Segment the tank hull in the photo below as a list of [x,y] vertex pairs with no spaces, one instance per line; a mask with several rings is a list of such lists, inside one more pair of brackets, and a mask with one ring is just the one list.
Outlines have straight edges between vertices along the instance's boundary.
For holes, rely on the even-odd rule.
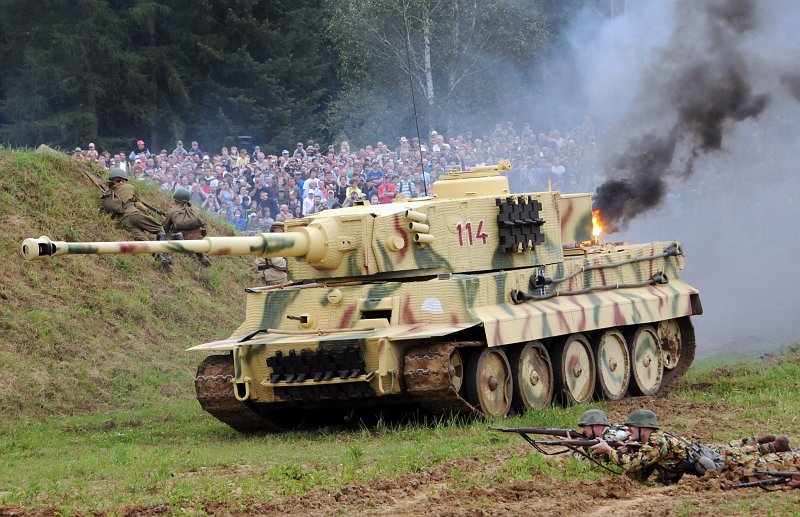
[[[587,249],[559,264],[470,275],[445,275],[418,281],[382,281],[289,285],[281,287],[248,289],[247,317],[230,338],[197,346],[190,349],[220,353],[229,370],[226,377],[229,408],[222,411],[208,403],[203,391],[198,388],[198,400],[211,414],[241,431],[272,430],[289,425],[285,417],[276,417],[285,409],[313,412],[321,408],[345,411],[358,407],[382,408],[409,403],[435,414],[506,414],[512,408],[509,385],[523,386],[520,407],[530,409],[541,403],[534,397],[524,398],[525,389],[536,392],[544,382],[554,384],[548,402],[578,402],[602,395],[594,378],[624,375],[635,389],[637,372],[648,394],[664,394],[688,368],[694,358],[694,333],[689,317],[702,312],[697,290],[680,280],[683,254],[659,256],[676,243],[660,242],[643,245]],[[629,337],[639,329],[652,329],[626,345],[628,364],[610,369],[600,340],[612,330]],[[516,378],[532,370],[520,364],[520,351],[530,343],[538,343],[556,373],[532,372],[539,379],[535,384]],[[511,291],[537,292],[531,289],[537,278],[566,278],[557,289],[543,286],[541,299],[515,299]],[[244,414],[260,417],[242,425],[236,407]],[[663,367],[666,348],[672,349],[674,360]],[[195,386],[203,386],[200,372]],[[609,357],[621,351],[610,349]]]

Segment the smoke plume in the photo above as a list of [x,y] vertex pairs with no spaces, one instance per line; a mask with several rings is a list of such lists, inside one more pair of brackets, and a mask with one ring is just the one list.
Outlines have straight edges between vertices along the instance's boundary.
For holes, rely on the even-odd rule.
[[736,123],[759,116],[769,104],[769,94],[755,92],[746,54],[740,50],[748,36],[759,29],[753,0],[730,0],[726,2],[698,2],[682,0],[675,4],[675,28],[665,48],[655,53],[649,65],[643,69],[640,88],[634,100],[638,110],[632,120],[623,123],[623,127],[637,127],[637,120],[646,117],[666,121],[661,127],[649,130],[645,135],[630,138],[622,152],[614,157],[606,167],[606,181],[598,187],[595,202],[608,229],[613,232],[625,229],[633,218],[658,206],[664,200],[669,177],[686,178],[693,174],[697,158],[722,149],[724,136]]

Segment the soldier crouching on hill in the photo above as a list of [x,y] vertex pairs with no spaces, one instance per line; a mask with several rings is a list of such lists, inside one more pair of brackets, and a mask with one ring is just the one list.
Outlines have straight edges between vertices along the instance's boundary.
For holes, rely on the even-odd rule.
[[[166,240],[166,235],[161,225],[151,217],[145,213],[146,209],[139,199],[135,187],[128,182],[127,174],[121,169],[115,168],[110,171],[108,183],[109,189],[102,194],[100,200],[100,207],[117,220],[120,228],[130,231],[135,241],[146,241],[150,240],[149,234],[155,235],[159,241]],[[167,269],[173,262],[172,257],[163,253],[155,253],[154,258]]]
[[[199,210],[191,205],[190,200],[190,194],[188,190],[179,187],[172,196],[176,205],[167,211],[163,224],[163,230],[171,235],[173,240],[179,240],[183,239],[190,240],[202,239],[206,234],[205,222],[203,219]],[[208,256],[202,253],[194,253],[194,256],[206,267],[211,267],[211,262]]]

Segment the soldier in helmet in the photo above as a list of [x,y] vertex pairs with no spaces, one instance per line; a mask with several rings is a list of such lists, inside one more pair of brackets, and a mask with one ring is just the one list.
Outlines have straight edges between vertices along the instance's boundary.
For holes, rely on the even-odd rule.
[[[610,462],[621,467],[625,472],[642,481],[647,480],[653,472],[658,472],[660,481],[669,483],[678,481],[684,473],[702,474],[707,470],[714,469],[720,471],[755,462],[759,455],[774,455],[779,452],[788,451],[788,440],[785,436],[777,438],[773,435],[746,438],[736,442],[741,446],[704,446],[660,430],[660,426],[655,413],[646,409],[639,409],[632,412],[625,421],[630,430],[630,439],[641,444],[638,451],[614,450],[603,439],[591,449],[596,453],[607,456]],[[756,442],[768,440],[772,437],[777,439],[760,445]]]
[[[579,419],[578,425],[584,437],[588,439],[602,439],[606,441],[623,442],[629,441],[630,433],[627,426],[618,424],[611,424],[605,412],[599,409],[589,409],[582,414]],[[598,455],[588,447],[584,447],[581,451],[574,451],[572,455],[574,458],[583,460],[588,458],[593,459],[597,459]]]
[[[155,235],[158,240],[166,240],[166,235],[161,225],[151,217],[145,213],[146,209],[139,199],[135,187],[129,183],[126,172],[119,168],[115,168],[110,170],[108,183],[109,189],[102,194],[100,200],[101,208],[117,220],[120,227],[131,232],[135,241],[145,241],[150,240],[150,234]],[[168,254],[158,253],[154,254],[156,260],[167,268],[172,264],[173,260]]]
[[[206,234],[205,222],[203,219],[199,210],[191,205],[190,200],[190,192],[183,188],[177,188],[173,195],[175,206],[166,212],[163,224],[163,230],[171,235],[173,240],[187,239],[191,240],[202,239]],[[206,267],[211,267],[211,262],[208,256],[202,253],[195,253],[194,256]]]
[[584,436],[590,439],[599,438],[623,442],[629,439],[630,433],[627,426],[618,424],[611,424],[605,412],[599,409],[589,409],[582,414],[579,419],[578,425],[581,429]]
[[[287,262],[285,258],[281,257],[274,257],[270,258],[259,258],[255,259],[255,264],[256,268],[263,280],[265,286],[278,285],[287,282]],[[284,223],[280,222],[273,222],[270,229],[271,233],[280,233],[284,232]]]

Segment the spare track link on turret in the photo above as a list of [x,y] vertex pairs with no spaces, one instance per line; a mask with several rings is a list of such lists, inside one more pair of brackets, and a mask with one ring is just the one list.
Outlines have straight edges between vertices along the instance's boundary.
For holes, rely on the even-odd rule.
[[238,400],[234,397],[232,380],[234,376],[234,369],[232,355],[212,355],[205,358],[198,367],[195,382],[196,398],[204,410],[239,432],[248,433],[263,431],[279,431],[283,429],[266,419],[244,402]]
[[417,346],[408,350],[405,356],[404,367],[404,378],[407,388],[416,401],[429,412],[439,415],[456,414],[481,414],[478,410],[459,395],[452,385],[451,380],[450,358],[455,348],[486,346],[480,342],[451,342]]

